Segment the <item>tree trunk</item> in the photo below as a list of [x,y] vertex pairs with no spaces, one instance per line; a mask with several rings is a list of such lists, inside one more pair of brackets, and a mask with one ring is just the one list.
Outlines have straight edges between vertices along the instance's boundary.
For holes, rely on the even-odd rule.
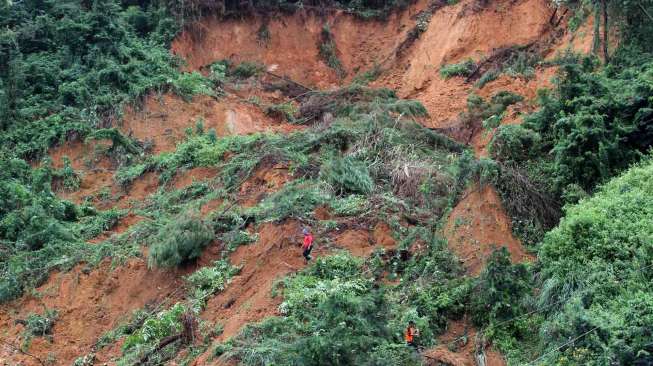
[[602,0],[603,20],[603,48],[604,60],[606,64],[609,63],[608,44],[608,17],[607,0]]

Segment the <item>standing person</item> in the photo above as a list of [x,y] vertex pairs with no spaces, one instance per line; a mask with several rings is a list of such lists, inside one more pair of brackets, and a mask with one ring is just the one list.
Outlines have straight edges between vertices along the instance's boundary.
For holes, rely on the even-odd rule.
[[408,326],[405,331],[405,340],[407,345],[414,348],[416,350],[418,350],[418,347],[415,338],[419,336],[419,331],[416,327],[415,322],[411,320],[408,325]]
[[311,255],[310,254],[312,250],[313,246],[313,237],[308,228],[304,228],[303,231],[304,238],[302,247],[303,251],[303,255],[307,263],[312,259]]

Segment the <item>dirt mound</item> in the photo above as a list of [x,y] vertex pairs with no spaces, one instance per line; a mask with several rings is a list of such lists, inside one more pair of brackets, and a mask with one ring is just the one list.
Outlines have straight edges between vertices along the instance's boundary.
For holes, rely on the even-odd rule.
[[512,235],[511,222],[502,206],[500,198],[492,186],[486,186],[479,189],[475,187],[467,190],[463,197],[449,215],[444,231],[452,250],[460,259],[470,275],[479,275],[487,259],[494,249],[506,247],[510,253],[513,261],[518,262],[534,260],[533,256],[527,253],[519,241]]

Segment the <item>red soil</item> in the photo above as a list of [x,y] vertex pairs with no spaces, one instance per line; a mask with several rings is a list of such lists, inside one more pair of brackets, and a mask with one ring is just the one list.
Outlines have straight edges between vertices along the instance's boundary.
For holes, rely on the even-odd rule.
[[[25,319],[29,313],[43,313],[45,308],[55,310],[59,313],[53,329],[52,342],[39,337],[33,339],[28,351],[44,360],[53,355],[58,365],[70,365],[76,357],[87,354],[100,335],[128,319],[134,310],[142,308],[147,304],[156,304],[169,296],[172,304],[180,298],[180,275],[187,271],[148,270],[144,260],[132,257],[126,264],[113,268],[110,261],[106,260],[96,269],[88,271],[82,263],[69,272],[52,274],[47,282],[36,290],[37,296],[26,295],[18,300],[0,307],[0,327],[3,339],[19,345],[22,341],[23,325],[13,323],[18,319]],[[5,347],[0,347],[0,360],[10,360],[11,364],[38,365],[35,360],[10,350]]]
[[[186,59],[189,69],[196,70],[219,59],[263,62],[278,73],[315,87],[331,88],[344,82],[319,58],[317,46],[323,24],[328,22],[337,44],[340,58],[351,79],[358,67],[363,72],[378,63],[388,70],[375,85],[396,88],[402,97],[416,98],[424,103],[432,118],[423,122],[429,127],[450,126],[465,108],[467,96],[475,87],[458,78],[443,80],[438,73],[440,66],[470,57],[477,59],[499,47],[524,44],[537,40],[549,31],[547,23],[552,11],[547,0],[501,0],[492,2],[484,9],[478,9],[475,0],[463,0],[457,5],[444,7],[435,13],[426,31],[400,58],[394,59],[395,50],[415,23],[414,15],[426,6],[426,1],[420,1],[405,12],[393,15],[384,22],[364,22],[338,12],[323,18],[305,13],[270,20],[268,26],[271,37],[267,44],[258,41],[255,34],[261,25],[261,19],[227,20],[205,19],[181,35],[173,44],[172,51]],[[37,338],[28,351],[45,360],[51,353],[59,364],[70,364],[75,357],[88,353],[98,336],[127,319],[132,311],[172,295],[172,301],[179,299],[180,276],[193,269],[164,271],[147,269],[143,259],[134,258],[113,270],[106,260],[98,269],[87,272],[81,264],[68,273],[55,274],[37,291],[44,294],[39,298],[29,295],[0,308],[0,326],[2,339],[19,340],[23,327],[13,323],[31,312],[42,312],[42,305],[59,311],[59,320],[55,323],[53,343]],[[203,318],[224,324],[224,332],[217,340],[223,340],[236,334],[243,325],[276,314],[280,298],[272,298],[270,293],[276,280],[305,266],[299,246],[300,222],[288,221],[279,225],[265,224],[260,227],[258,243],[239,247],[230,257],[232,263],[244,266],[225,291],[210,299]],[[267,131],[288,132],[298,128],[269,118],[257,107],[242,100],[236,93],[220,99],[197,95],[190,104],[170,94],[148,96],[140,109],[127,108],[121,129],[136,138],[153,142],[153,153],[172,151],[183,138],[187,127],[194,128],[197,120],[203,118],[205,131],[214,127],[219,136]],[[452,212],[444,230],[452,249],[463,260],[469,274],[478,275],[494,244],[507,246],[514,261],[532,260],[512,235],[510,224],[496,192],[490,186],[479,190],[470,190]],[[78,142],[51,150],[55,166],[60,167],[63,155],[69,156],[74,169],[82,172],[82,188],[77,192],[59,194],[78,203],[104,188],[117,195],[123,194],[113,181],[113,168],[107,159],[95,159],[91,146]],[[536,89],[547,86],[554,69],[537,69],[535,79],[526,81],[503,76],[475,92],[485,97],[501,90],[510,90],[525,96],[527,101],[510,108],[504,123],[518,123],[520,113],[529,112]],[[387,224],[381,223],[370,229],[348,229],[335,239],[335,248],[346,248],[359,257],[368,255],[378,246],[389,248],[396,246]],[[285,166],[258,169],[243,186],[240,193],[254,204],[291,178]],[[126,208],[144,199],[158,188],[158,175],[150,173],[137,180],[117,205]],[[581,28],[588,36],[566,34],[550,51],[548,58],[569,45],[584,50],[591,44],[591,26]],[[182,173],[172,181],[172,187],[181,188],[196,180],[211,179],[217,172],[206,167]],[[452,364],[468,365],[474,357],[470,352],[447,353],[448,349],[436,348],[433,354]],[[35,360],[0,347],[0,359],[32,366]],[[489,138],[475,135],[473,143],[478,155],[483,155]],[[211,246],[198,265],[208,265],[218,255],[219,247]],[[118,233],[142,218],[129,214],[114,230]],[[203,215],[218,208],[222,202],[214,199],[201,208]],[[114,346],[98,356],[101,362],[118,353],[120,346]],[[496,353],[488,352],[490,366],[504,364]],[[454,323],[442,341],[461,335]],[[321,247],[318,239],[315,256],[323,255],[333,248]],[[315,216],[330,219],[328,210],[318,209]],[[273,100],[279,96],[252,92]],[[87,168],[88,161],[96,168]]]
[[238,134],[249,134],[257,132],[271,131],[288,132],[294,130],[296,126],[277,122],[266,116],[258,107],[244,102],[233,96],[229,96],[218,99],[202,95],[196,96],[190,104],[179,97],[171,94],[151,95],[147,97],[139,109],[127,108],[121,129],[126,133],[140,140],[154,142],[153,154],[174,150],[177,144],[185,138],[185,129],[190,127],[194,129],[198,120],[202,119],[205,132],[213,128],[219,136]]
[[273,18],[268,20],[267,27],[270,36],[268,42],[263,42],[256,37],[264,19],[260,18],[248,18],[244,20],[221,20],[214,18],[207,18],[192,26],[173,42],[172,52],[184,58],[188,65],[188,69],[197,70],[218,60],[229,59],[234,62],[253,61],[263,63],[276,73],[288,76],[294,80],[324,89],[338,85],[340,82],[334,70],[328,67],[320,57],[318,46],[323,26],[328,23],[339,52],[338,57],[351,78],[358,69],[364,71],[386,60],[404,38],[405,34],[414,24],[412,16],[425,7],[427,1],[420,1],[405,12],[392,14],[385,21],[362,21],[350,15],[339,12],[322,17],[310,12],[299,12],[290,17]]
[[382,79],[379,83],[396,87],[402,97],[419,99],[425,106],[432,117],[428,127],[445,127],[450,125],[465,108],[467,96],[473,88],[472,84],[464,83],[463,77],[444,80],[439,76],[439,70],[443,65],[462,61],[467,58],[479,59],[489,54],[495,49],[508,46],[523,45],[541,38],[549,29],[548,20],[552,11],[549,7],[550,2],[542,0],[526,0],[518,1],[504,0],[493,2],[485,9],[475,10],[478,5],[473,1],[469,0],[438,10],[432,18],[428,28],[406,55],[403,62],[399,62],[389,75]]
[[198,167],[192,169],[179,172],[177,174],[172,181],[171,187],[175,189],[182,189],[187,187],[193,183],[196,182],[208,181],[216,177],[218,173],[218,169],[214,167]]
[[253,207],[270,194],[279,190],[284,184],[292,179],[287,165],[277,163],[270,166],[264,165],[256,169],[243,183],[240,188],[239,197],[241,201],[241,205],[245,207]]
[[512,234],[511,223],[504,210],[497,192],[491,186],[486,186],[480,189],[474,188],[467,190],[462,199],[452,211],[447,221],[444,232],[449,242],[449,246],[460,259],[470,275],[479,275],[487,259],[495,248],[506,247],[510,253],[513,261],[518,262],[534,260],[533,256],[527,253],[522,245]]
[[[423,355],[427,365],[437,366],[442,364],[454,366],[473,366],[477,365],[475,354],[475,339],[477,331],[464,321],[449,322],[447,332],[438,338],[440,345],[425,351]],[[485,366],[505,366],[506,362],[500,354],[490,347],[484,346],[483,352],[485,357]],[[466,341],[463,336],[467,337]]]

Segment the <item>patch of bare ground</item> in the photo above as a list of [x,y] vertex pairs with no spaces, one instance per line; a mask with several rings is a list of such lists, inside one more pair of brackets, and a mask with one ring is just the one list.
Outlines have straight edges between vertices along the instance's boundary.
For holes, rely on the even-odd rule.
[[463,197],[450,214],[444,229],[444,234],[448,240],[449,246],[462,262],[468,274],[475,276],[481,273],[487,259],[494,250],[503,247],[507,248],[514,262],[533,261],[534,257],[526,252],[520,241],[513,236],[510,219],[506,214],[496,190],[488,185],[480,188],[472,187],[465,192]]

